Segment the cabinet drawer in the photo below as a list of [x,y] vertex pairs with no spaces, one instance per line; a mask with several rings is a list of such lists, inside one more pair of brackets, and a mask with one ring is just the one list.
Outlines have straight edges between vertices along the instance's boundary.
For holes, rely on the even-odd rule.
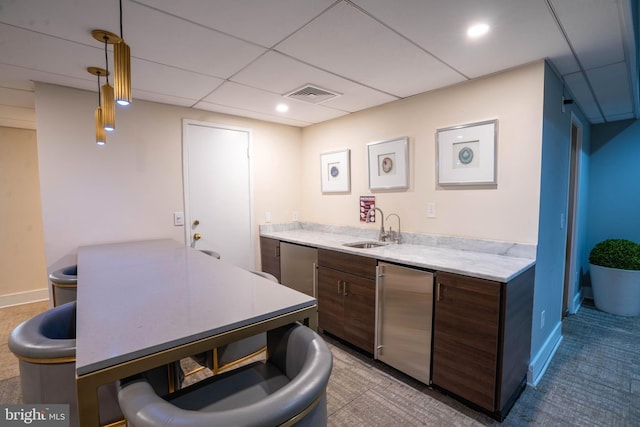
[[346,272],[368,278],[375,279],[375,271],[377,263],[376,259],[324,249],[318,249],[318,265]]

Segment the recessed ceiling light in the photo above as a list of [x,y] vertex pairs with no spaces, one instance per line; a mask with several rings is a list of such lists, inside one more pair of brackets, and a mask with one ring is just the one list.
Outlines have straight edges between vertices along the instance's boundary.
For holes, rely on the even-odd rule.
[[288,111],[289,109],[288,105],[286,104],[281,103],[276,106],[276,110],[279,112],[283,113]]
[[467,33],[468,37],[473,38],[477,38],[486,34],[489,30],[489,25],[482,23],[480,24],[476,24],[471,26],[467,29]]

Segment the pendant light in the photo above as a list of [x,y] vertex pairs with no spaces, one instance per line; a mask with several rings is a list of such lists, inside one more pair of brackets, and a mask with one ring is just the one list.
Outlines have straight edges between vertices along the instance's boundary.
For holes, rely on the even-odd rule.
[[131,93],[131,78],[130,55],[130,47],[125,43],[123,35],[122,4],[122,0],[119,1],[120,35],[120,41],[114,45],[114,75],[115,99],[118,104],[125,106],[130,104],[132,100]]
[[96,144],[102,146],[106,144],[106,134],[104,126],[103,115],[101,104],[101,98],[100,75],[107,75],[107,71],[103,69],[96,67],[90,67],[86,69],[89,73],[98,77],[98,105],[96,108],[94,116],[95,116],[96,140]]
[[111,131],[115,130],[115,101],[114,88],[109,83],[108,58],[107,45],[119,43],[121,40],[118,36],[110,32],[103,30],[93,30],[92,34],[95,39],[103,42],[104,44],[106,69],[106,82],[101,89],[101,98],[104,127],[105,131]]

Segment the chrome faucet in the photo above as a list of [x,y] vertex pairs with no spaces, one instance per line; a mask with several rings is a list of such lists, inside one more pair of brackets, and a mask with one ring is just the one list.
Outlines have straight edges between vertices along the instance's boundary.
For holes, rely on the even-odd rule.
[[383,241],[382,242],[386,241],[387,237],[389,237],[389,234],[385,231],[384,226],[384,214],[382,210],[379,208],[375,207],[371,209],[370,209],[367,214],[367,222],[370,222],[371,213],[376,211],[376,210],[380,212],[381,224],[381,226],[379,234],[379,241]]
[[401,243],[401,224],[399,215],[395,213],[392,213],[387,216],[386,220],[389,221],[389,218],[393,216],[397,217],[398,221],[398,231],[394,233],[390,225],[389,228],[389,233],[388,231],[389,236],[394,243]]

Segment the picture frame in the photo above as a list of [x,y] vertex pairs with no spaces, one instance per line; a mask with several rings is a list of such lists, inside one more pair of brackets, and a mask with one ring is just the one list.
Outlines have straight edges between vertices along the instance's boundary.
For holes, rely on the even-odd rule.
[[350,191],[350,149],[342,150],[324,153],[320,154],[321,164],[321,189],[322,193],[345,193]]
[[497,159],[497,145],[498,119],[485,121],[439,129],[437,130],[436,145],[437,150],[436,161],[438,184],[442,186],[465,185],[497,185],[496,167]]
[[400,137],[400,138],[370,143],[367,145],[368,153],[369,177],[369,190],[406,189],[409,185],[409,168],[408,137]]

